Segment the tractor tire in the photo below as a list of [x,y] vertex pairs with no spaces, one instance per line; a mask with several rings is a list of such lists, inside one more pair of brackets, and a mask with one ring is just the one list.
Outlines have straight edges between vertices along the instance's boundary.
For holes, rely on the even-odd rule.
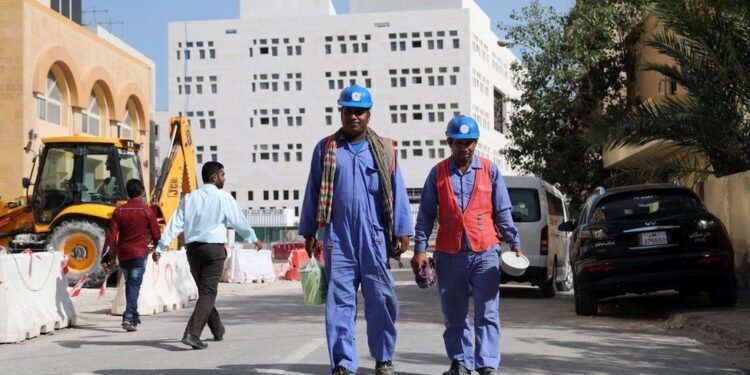
[[105,231],[101,226],[93,222],[80,220],[66,221],[55,227],[48,240],[54,250],[62,252],[68,256],[68,281],[71,286],[79,282],[83,275],[88,275],[83,287],[98,287],[102,285],[104,277],[104,272],[100,265],[103,246],[105,239]]

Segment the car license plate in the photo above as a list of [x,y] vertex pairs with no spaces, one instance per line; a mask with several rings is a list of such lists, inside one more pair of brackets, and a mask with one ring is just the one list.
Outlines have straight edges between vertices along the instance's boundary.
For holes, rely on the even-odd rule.
[[665,231],[659,231],[653,232],[641,233],[639,237],[639,242],[640,246],[651,246],[664,245],[668,244],[667,235]]

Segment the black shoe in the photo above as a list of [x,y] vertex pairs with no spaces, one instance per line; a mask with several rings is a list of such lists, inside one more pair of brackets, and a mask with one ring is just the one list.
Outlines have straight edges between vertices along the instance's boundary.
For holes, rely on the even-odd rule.
[[332,373],[334,375],[353,375],[355,374],[344,367],[340,365],[337,365],[334,369]]
[[223,341],[223,337],[225,333],[225,329],[223,327],[218,333],[214,333],[213,335],[214,341]]
[[477,369],[478,374],[481,375],[497,375],[497,373],[496,369],[489,367],[485,367],[483,368]]
[[443,375],[469,375],[471,372],[464,367],[463,364],[457,361],[453,361],[449,370],[443,373]]
[[208,345],[202,341],[197,337],[189,334],[185,334],[182,340],[182,343],[193,348],[194,349],[203,349],[207,348]]
[[389,361],[381,361],[383,362],[377,361],[376,363],[375,370],[375,374],[378,375],[394,375],[395,373],[395,368],[393,364],[392,365],[392,361],[388,360]]

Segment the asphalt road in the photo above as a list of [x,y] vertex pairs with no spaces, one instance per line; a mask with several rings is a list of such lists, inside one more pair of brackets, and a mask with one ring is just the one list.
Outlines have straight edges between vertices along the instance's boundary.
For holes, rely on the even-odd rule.
[[[157,374],[178,375],[281,374],[296,375],[329,373],[323,321],[323,308],[303,306],[300,285],[295,282],[283,281],[268,285],[220,285],[218,308],[227,327],[225,341],[212,343],[208,329],[203,334],[210,346],[205,350],[190,350],[179,342],[187,319],[193,308],[143,318],[144,323],[138,332],[126,333],[119,328],[119,317],[106,315],[106,306],[81,313],[78,328],[65,329],[18,344],[0,345],[0,374],[117,374],[136,375]],[[665,330],[659,317],[628,299],[620,299],[606,303],[598,317],[578,317],[573,313],[572,293],[560,293],[553,299],[543,299],[539,290],[526,286],[515,285],[501,287],[502,349],[501,374],[750,374],[750,361],[745,354],[723,350],[719,347],[704,345],[673,330]],[[398,375],[441,374],[449,365],[442,342],[442,323],[436,287],[421,291],[413,282],[409,270],[395,270],[401,306],[396,364]],[[360,305],[358,335],[361,368],[358,374],[373,374],[374,361],[368,356],[363,311]]]

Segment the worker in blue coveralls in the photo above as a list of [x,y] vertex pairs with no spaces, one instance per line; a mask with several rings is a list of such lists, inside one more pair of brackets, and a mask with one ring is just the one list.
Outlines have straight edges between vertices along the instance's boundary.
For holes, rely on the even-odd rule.
[[[517,230],[511,216],[511,204],[507,189],[498,167],[490,161],[473,154],[479,139],[479,127],[475,120],[467,116],[457,116],[448,123],[446,133],[452,155],[434,167],[429,174],[423,188],[415,232],[415,253],[410,263],[416,275],[428,263],[426,250],[435,220],[439,220],[434,257],[445,328],[443,339],[452,366],[442,375],[465,375],[476,369],[480,375],[495,375],[500,363],[499,274],[499,243],[496,228],[515,253],[523,255]],[[474,299],[474,346],[469,321],[469,297]]]
[[326,332],[332,374],[354,374],[359,367],[356,343],[355,319],[357,314],[357,291],[360,284],[364,300],[368,342],[371,356],[376,360],[375,371],[377,375],[395,374],[393,359],[397,335],[395,325],[399,310],[394,281],[390,271],[389,258],[399,256],[408,248],[413,226],[405,184],[398,165],[392,141],[377,135],[368,125],[373,104],[370,92],[364,87],[354,85],[343,89],[338,100],[342,127],[332,135],[321,140],[314,149],[300,220],[299,234],[305,237],[305,246],[308,254],[316,255],[318,251],[316,235],[318,228],[325,228],[324,252],[328,284],[326,304]]

